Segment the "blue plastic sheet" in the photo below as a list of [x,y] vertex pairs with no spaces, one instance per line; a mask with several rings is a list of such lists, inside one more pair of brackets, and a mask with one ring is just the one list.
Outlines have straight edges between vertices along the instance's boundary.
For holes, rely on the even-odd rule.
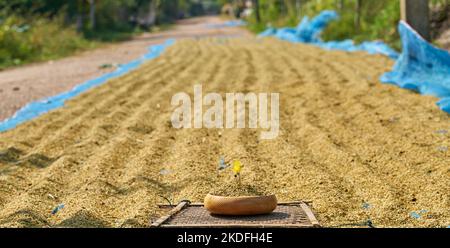
[[226,21],[222,23],[214,24],[206,24],[207,27],[212,28],[222,28],[235,27],[244,26],[248,24],[245,21],[241,20],[229,20],[231,21]]
[[312,19],[306,16],[302,20],[296,28],[287,27],[278,29],[270,28],[259,34],[260,37],[264,37],[273,36],[283,40],[299,43],[306,43],[311,44],[330,50],[342,50],[351,52],[358,51],[365,51],[371,54],[382,54],[394,59],[398,58],[398,53],[382,41],[367,41],[360,44],[356,45],[353,40],[335,41],[324,42],[320,36],[323,31],[331,21],[338,20],[339,16],[335,11],[327,10],[322,12]]
[[50,111],[63,106],[66,100],[73,98],[90,89],[104,83],[109,80],[123,75],[137,68],[146,61],[153,59],[161,55],[166,48],[171,45],[176,41],[173,39],[169,39],[165,43],[149,47],[149,52],[138,59],[130,62],[130,63],[119,66],[114,72],[108,73],[103,75],[98,78],[85,82],[73,88],[72,90],[40,101],[30,103],[21,109],[12,117],[0,123],[0,132],[9,130],[24,122],[35,118]]
[[339,19],[338,14],[334,11],[323,11],[317,16],[311,20],[306,15],[302,20],[297,27],[294,34],[298,37],[301,42],[308,43],[321,43],[322,41],[320,37],[321,34],[331,21]]
[[437,97],[442,98],[437,104],[443,110],[450,113],[450,53],[444,50],[434,47],[426,41],[406,23],[402,21],[399,25],[399,30],[402,40],[403,50],[392,71],[383,75],[380,80],[386,83],[391,83],[403,88],[413,90],[425,95],[431,95]]
[[367,41],[357,45],[350,39],[342,41],[331,41],[325,42],[321,40],[320,35],[330,21],[339,19],[337,13],[333,11],[324,11],[311,20],[305,16],[296,28],[280,28],[282,29],[269,28],[259,35],[261,37],[273,36],[286,41],[312,44],[325,49],[334,50],[342,50],[351,52],[356,51],[365,51],[371,54],[383,54],[397,61],[392,71],[383,75],[380,80],[385,83],[391,83],[403,88],[413,90],[425,95],[432,95],[442,99],[436,104],[444,111],[450,113],[450,55],[447,51],[434,47],[426,41],[406,23],[402,21],[399,25],[399,31],[402,39],[403,49],[400,55],[386,44],[380,41]]

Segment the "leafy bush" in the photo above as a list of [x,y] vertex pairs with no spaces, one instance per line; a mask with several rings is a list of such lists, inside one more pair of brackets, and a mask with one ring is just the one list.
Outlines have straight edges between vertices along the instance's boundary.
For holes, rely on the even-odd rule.
[[0,69],[10,66],[19,65],[25,63],[53,59],[66,56],[76,51],[93,47],[102,42],[111,42],[129,39],[143,28],[147,30],[153,30],[156,24],[160,27],[168,24],[181,17],[217,11],[220,5],[214,0],[207,1],[187,0],[99,0],[94,1],[80,0],[63,1],[59,0],[0,0]]
[[36,17],[31,20],[27,20],[22,17],[12,15],[0,21],[0,68],[31,62],[53,59],[71,54],[75,51],[92,47],[96,44],[85,39],[72,28],[62,26],[62,21]]
[[331,23],[329,27],[324,31],[323,38],[326,40],[339,40],[351,38],[357,42],[361,42],[369,40],[382,40],[398,50],[401,48],[400,38],[397,29],[398,22],[400,21],[400,4],[399,0],[380,0],[376,1],[363,1],[361,12],[361,19],[359,28],[355,26],[356,4],[353,2],[348,2],[345,9],[340,12],[341,20]]

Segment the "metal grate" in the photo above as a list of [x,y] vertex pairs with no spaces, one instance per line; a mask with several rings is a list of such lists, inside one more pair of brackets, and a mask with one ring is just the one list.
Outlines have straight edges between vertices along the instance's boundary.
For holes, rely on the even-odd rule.
[[183,202],[170,211],[169,215],[162,217],[151,225],[154,227],[262,227],[275,227],[286,228],[291,227],[295,228],[306,227],[319,227],[319,224],[308,205],[304,202],[280,203],[274,211],[273,213],[267,215],[249,216],[224,216],[212,215],[204,208],[202,204],[190,204],[187,202]]

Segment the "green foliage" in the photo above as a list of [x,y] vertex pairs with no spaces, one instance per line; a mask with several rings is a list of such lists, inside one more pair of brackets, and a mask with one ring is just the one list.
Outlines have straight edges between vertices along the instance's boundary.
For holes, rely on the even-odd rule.
[[53,59],[68,55],[79,50],[94,47],[97,43],[89,42],[81,36],[72,28],[62,27],[59,21],[50,21],[45,18],[34,18],[32,23],[21,17],[14,16],[10,16],[0,22],[0,69],[5,67],[18,65],[31,62]]
[[[32,62],[53,59],[69,55],[74,52],[98,46],[102,42],[112,42],[125,40],[140,32],[144,29],[149,30],[155,29],[156,25],[164,28],[180,17],[198,15],[216,11],[220,8],[216,0],[86,0],[0,0],[0,69],[11,66]],[[150,13],[154,13],[154,19],[151,23],[144,25],[139,21],[148,17]]]
[[326,40],[341,40],[350,38],[358,42],[370,40],[382,40],[398,50],[401,48],[400,39],[397,30],[397,25],[400,19],[400,4],[399,0],[387,0],[367,1],[362,1],[360,16],[361,19],[359,28],[355,23],[356,13],[356,5],[355,1],[346,1],[343,10],[340,11],[341,19],[338,21],[331,23],[329,27],[324,31],[323,38]]
[[[303,16],[307,16],[312,17],[324,10],[336,10],[341,16],[340,20],[331,23],[322,36],[326,40],[334,40],[353,39],[357,42],[361,42],[367,40],[382,40],[397,49],[401,47],[399,35],[397,31],[397,25],[400,19],[400,0],[361,0],[361,8],[359,12],[360,20],[358,27],[356,20],[358,12],[356,6],[357,0],[303,0],[299,1],[295,0],[259,0],[260,4],[261,23],[257,23],[254,15],[248,19],[250,29],[255,32],[261,32],[268,26],[280,27],[285,26],[296,26]],[[430,5],[443,5],[448,4],[448,0],[430,0]],[[300,8],[296,3],[301,3]],[[339,3],[343,3],[342,9]]]

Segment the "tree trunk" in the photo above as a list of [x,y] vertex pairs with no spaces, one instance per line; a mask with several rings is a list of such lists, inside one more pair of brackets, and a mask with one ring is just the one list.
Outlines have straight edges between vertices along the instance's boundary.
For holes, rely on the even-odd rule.
[[76,28],[78,32],[81,32],[83,30],[84,24],[84,1],[82,0],[78,0],[77,3],[77,11],[76,24]]
[[261,22],[260,9],[259,0],[253,0],[254,3],[255,15],[257,23],[260,23]]
[[157,0],[147,0],[147,5],[142,6],[142,7],[137,10],[136,22],[139,26],[144,28],[148,30],[149,29],[154,25],[155,25],[157,16]]
[[355,29],[359,31],[361,27],[361,22],[362,0],[356,0],[355,21]]
[[336,0],[336,2],[337,8],[339,12],[342,12],[344,8],[344,0]]
[[430,31],[429,12],[429,6],[428,0],[401,0],[401,18],[406,22],[420,34],[426,40],[430,41],[431,37]]
[[151,28],[155,23],[156,19],[156,0],[150,0],[149,7],[149,12],[147,17],[146,24],[147,28]]
[[96,0],[89,0],[90,6],[90,21],[91,29],[95,29],[96,27]]
[[300,18],[301,16],[301,9],[302,5],[301,0],[296,0],[296,12],[297,18]]

